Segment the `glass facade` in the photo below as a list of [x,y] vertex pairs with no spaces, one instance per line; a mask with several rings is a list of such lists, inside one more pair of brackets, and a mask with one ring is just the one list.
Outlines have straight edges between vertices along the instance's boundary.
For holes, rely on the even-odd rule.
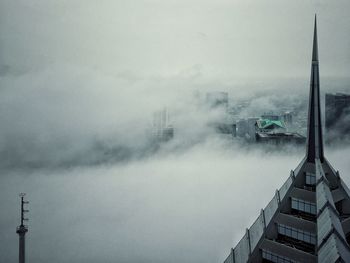
[[278,233],[285,236],[291,237],[298,240],[303,241],[310,244],[315,245],[316,243],[316,235],[302,230],[287,226],[282,224],[278,224]]
[[266,250],[262,250],[262,258],[270,261],[276,263],[298,263],[298,261],[293,260],[286,257],[282,256],[279,255]]
[[303,200],[302,199],[292,198],[292,202],[291,207],[294,209],[304,212],[314,215],[316,215],[316,204],[314,203]]
[[306,173],[305,176],[305,181],[307,185],[316,185],[316,177],[315,175],[310,173]]

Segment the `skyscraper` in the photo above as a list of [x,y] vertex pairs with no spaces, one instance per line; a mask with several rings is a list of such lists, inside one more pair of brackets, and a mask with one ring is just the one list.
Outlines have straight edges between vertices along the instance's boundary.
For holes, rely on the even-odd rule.
[[319,70],[316,17],[315,18],[310,86],[306,155],[279,190],[277,190],[273,198],[261,212],[257,219],[230,253],[224,263],[262,262],[317,263],[350,262],[350,191],[337,172],[330,164],[324,155],[321,119]]
[[327,139],[332,140],[348,135],[350,131],[350,95],[341,93],[326,93],[325,98],[325,123],[327,135]]
[[159,111],[158,111],[153,114],[153,135],[157,142],[165,142],[171,140],[174,136],[174,129],[172,125],[170,124],[168,110],[165,108]]

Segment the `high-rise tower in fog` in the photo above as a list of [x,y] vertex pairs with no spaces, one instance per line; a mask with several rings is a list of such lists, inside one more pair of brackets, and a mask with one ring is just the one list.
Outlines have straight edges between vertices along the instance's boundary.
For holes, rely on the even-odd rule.
[[349,120],[350,114],[350,95],[341,93],[327,93],[325,96],[325,126],[327,135],[327,139],[330,141],[339,139],[349,135],[350,131],[350,124]]
[[291,172],[289,177],[280,189],[276,191],[274,196],[256,220],[235,247],[224,262],[229,263],[261,262],[306,263],[323,263],[350,262],[350,191],[339,175],[338,171],[334,170],[324,155],[321,115],[318,49],[316,16],[315,18],[310,85],[306,155],[295,170]]

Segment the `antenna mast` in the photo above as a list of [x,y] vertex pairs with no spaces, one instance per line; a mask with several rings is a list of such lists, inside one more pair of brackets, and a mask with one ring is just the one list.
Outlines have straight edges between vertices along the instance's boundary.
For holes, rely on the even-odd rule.
[[25,218],[24,214],[30,211],[24,208],[25,205],[29,203],[29,202],[24,200],[25,193],[22,193],[19,195],[21,199],[21,225],[16,228],[16,232],[19,236],[19,263],[25,263],[25,235],[28,231],[28,226],[26,225],[24,225],[24,221],[28,221],[28,218]]

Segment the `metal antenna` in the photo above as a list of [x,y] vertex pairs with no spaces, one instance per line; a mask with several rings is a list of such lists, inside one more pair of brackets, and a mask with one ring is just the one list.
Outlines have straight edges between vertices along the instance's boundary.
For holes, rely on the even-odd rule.
[[16,232],[19,236],[19,263],[25,263],[25,235],[28,231],[28,226],[26,225],[24,225],[24,221],[28,221],[28,218],[26,218],[25,219],[24,214],[30,211],[26,209],[25,210],[24,205],[25,205],[29,203],[29,202],[24,200],[25,193],[20,193],[19,195],[21,199],[21,225],[16,228]]

